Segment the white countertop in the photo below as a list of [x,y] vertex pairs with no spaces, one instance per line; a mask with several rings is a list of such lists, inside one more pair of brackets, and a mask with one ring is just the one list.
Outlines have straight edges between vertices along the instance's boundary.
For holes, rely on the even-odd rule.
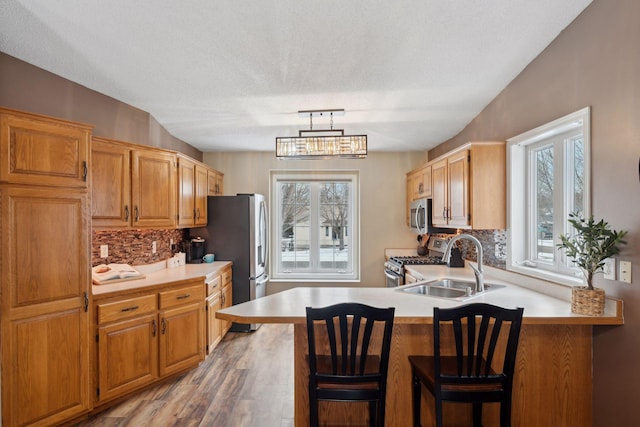
[[232,263],[228,261],[215,261],[212,263],[188,264],[172,268],[154,268],[134,266],[146,276],[143,278],[99,285],[93,284],[92,289],[93,296],[98,296],[126,291],[130,291],[142,288],[167,284],[174,282],[181,282],[200,278],[204,281],[207,276],[213,276],[227,266]]
[[[505,288],[484,293],[464,301],[457,301],[408,293],[401,290],[416,284],[406,285],[398,288],[342,287],[299,287],[220,310],[216,317],[248,323],[304,323],[306,306],[322,307],[342,302],[358,302],[379,307],[396,307],[395,321],[399,323],[431,323],[434,307],[452,307],[474,302],[483,302],[506,307],[524,307],[525,324],[622,324],[621,305],[614,300],[609,301],[603,317],[582,316],[571,313],[569,301],[535,291],[492,277],[485,272],[485,284],[503,284]],[[462,268],[431,266],[419,266],[420,276],[429,281],[444,278],[474,280],[473,272],[469,266]]]

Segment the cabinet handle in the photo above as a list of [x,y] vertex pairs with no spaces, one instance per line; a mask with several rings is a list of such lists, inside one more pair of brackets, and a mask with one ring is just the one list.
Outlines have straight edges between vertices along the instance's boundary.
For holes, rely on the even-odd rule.
[[130,307],[129,307],[121,309],[121,312],[126,312],[138,310],[139,306],[132,306]]
[[222,294],[221,297],[221,307],[224,307],[226,303],[226,298],[225,294]]
[[166,322],[164,318],[161,321],[161,333],[164,335],[166,332]]
[[124,209],[125,211],[125,221],[128,221],[129,217],[129,209],[128,205],[125,205]]
[[138,222],[139,219],[139,215],[138,206],[136,206],[135,205],[134,210],[135,221]]
[[85,162],[84,160],[82,165],[83,169],[83,173],[82,180],[86,182],[88,174],[88,169],[86,160]]
[[196,219],[199,219],[200,217],[200,212],[198,207],[196,210],[197,214],[196,215]]
[[152,321],[152,336],[155,337],[156,335],[157,328],[156,321],[154,318]]
[[186,295],[180,295],[176,297],[178,301],[179,300],[186,299],[190,297],[192,295],[188,294],[184,294]]
[[84,311],[87,312],[88,312],[89,301],[88,297],[88,293],[86,292],[85,291],[83,295],[84,301]]

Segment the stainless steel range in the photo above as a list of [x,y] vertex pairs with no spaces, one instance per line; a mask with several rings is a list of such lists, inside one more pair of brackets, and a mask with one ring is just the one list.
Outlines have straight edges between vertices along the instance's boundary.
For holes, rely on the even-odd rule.
[[449,238],[444,238],[431,236],[427,247],[428,254],[424,256],[413,255],[409,256],[392,256],[384,264],[385,269],[386,283],[386,287],[395,287],[405,285],[404,265],[445,265],[446,263],[442,260]]

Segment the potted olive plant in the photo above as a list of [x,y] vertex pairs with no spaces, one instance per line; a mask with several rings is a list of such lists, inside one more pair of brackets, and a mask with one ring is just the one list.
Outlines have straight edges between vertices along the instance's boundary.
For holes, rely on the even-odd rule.
[[560,236],[561,242],[557,245],[559,249],[564,249],[566,254],[583,272],[586,286],[577,286],[572,288],[572,312],[590,315],[602,315],[604,311],[604,290],[592,287],[594,274],[602,270],[606,258],[620,253],[620,246],[626,243],[623,239],[628,232],[612,230],[607,222],[603,220],[596,222],[591,215],[587,220],[577,214],[570,214],[569,222],[575,230],[574,234]]

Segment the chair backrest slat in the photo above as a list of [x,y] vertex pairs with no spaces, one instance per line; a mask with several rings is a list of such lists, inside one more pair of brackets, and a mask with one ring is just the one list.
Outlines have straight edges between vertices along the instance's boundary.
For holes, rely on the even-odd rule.
[[[523,308],[509,309],[483,303],[475,303],[449,309],[434,308],[434,362],[436,373],[436,381],[454,382],[458,380],[483,378],[499,381],[507,376],[511,382],[515,363],[515,357],[521,325]],[[441,326],[448,323],[452,325],[453,336],[455,347],[455,372],[443,372],[441,358]],[[508,328],[503,366],[499,369],[492,369],[499,342],[505,328]]]

